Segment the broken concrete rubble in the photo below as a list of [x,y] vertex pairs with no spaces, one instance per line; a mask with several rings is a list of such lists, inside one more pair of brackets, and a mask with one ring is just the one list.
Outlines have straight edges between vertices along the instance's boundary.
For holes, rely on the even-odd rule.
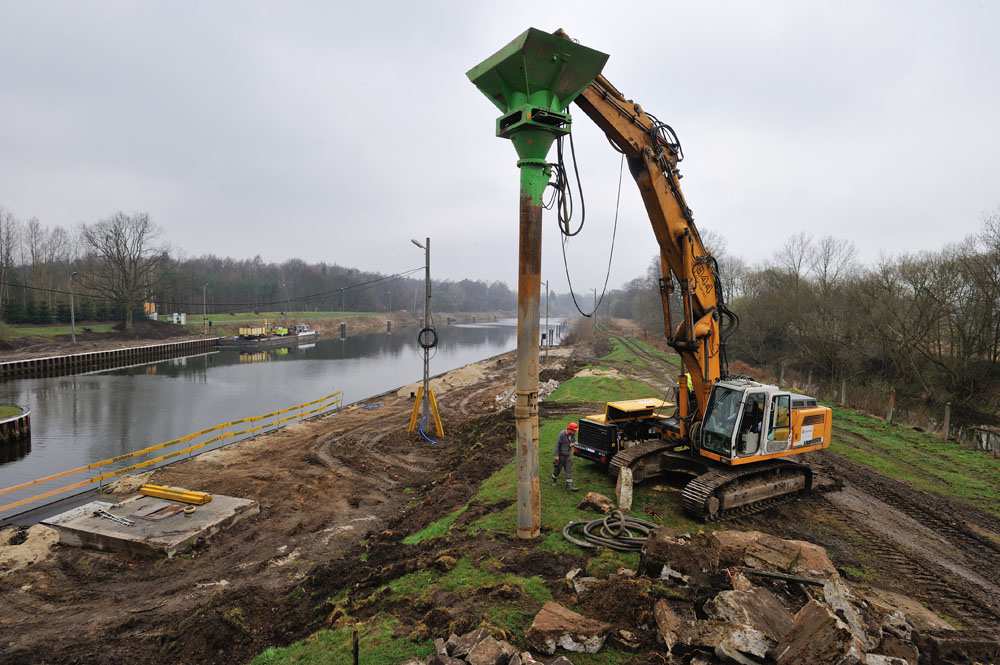
[[516,648],[506,642],[500,642],[491,636],[487,636],[472,647],[467,655],[466,660],[470,665],[507,665],[511,656],[517,653]]
[[464,658],[474,646],[487,637],[489,637],[489,632],[482,628],[480,628],[460,636],[453,634],[449,637],[446,643],[446,652],[448,656],[459,658]]
[[551,655],[559,648],[574,652],[596,653],[602,647],[611,627],[606,623],[583,616],[553,601],[548,601],[535,617],[527,633],[527,639],[531,644],[544,653]]
[[709,617],[733,624],[745,624],[762,632],[775,645],[784,639],[793,626],[794,620],[791,614],[773,593],[761,587],[755,587],[749,590],[742,591],[730,590],[721,592],[705,604],[704,609]]
[[757,531],[745,531],[726,530],[713,533],[720,546],[719,563],[723,566],[744,566],[831,579],[839,576],[825,549],[820,546],[805,541],[787,540]]
[[675,537],[671,529],[662,526],[651,534],[643,548],[640,568],[648,575],[660,575],[664,566],[683,575],[701,575],[713,572],[718,569],[719,563],[720,544],[713,534],[699,533],[689,537]]
[[837,577],[824,583],[823,594],[825,602],[848,627],[856,638],[867,648],[871,646],[864,627],[864,623],[860,614],[853,603],[853,599],[847,586]]
[[[544,665],[529,652],[525,651],[519,652],[517,648],[505,641],[497,639],[484,628],[478,628],[460,636],[452,634],[447,641],[439,638],[434,640],[435,653],[424,660],[411,659],[402,665]],[[549,665],[560,663],[564,665],[573,665],[568,659],[562,657],[549,661]]]
[[678,642],[679,636],[679,632],[683,626],[683,621],[673,610],[665,600],[659,599],[654,606],[654,616],[660,636],[664,643],[668,652],[671,652],[674,646]]
[[808,662],[812,665],[856,665],[862,662],[864,651],[861,643],[853,634],[849,627],[835,615],[831,609],[814,600],[810,600],[796,614],[793,627],[775,651],[777,664],[782,665],[794,665]]

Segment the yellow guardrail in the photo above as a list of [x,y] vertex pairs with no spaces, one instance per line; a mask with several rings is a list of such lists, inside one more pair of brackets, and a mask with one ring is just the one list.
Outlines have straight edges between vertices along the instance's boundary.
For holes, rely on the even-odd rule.
[[318,405],[314,408],[253,427],[223,433],[201,442],[133,464],[96,475],[28,497],[0,505],[0,513],[48,498],[124,475],[132,471],[153,466],[161,462],[202,449],[214,443],[251,434],[295,420],[310,416],[333,407],[338,408],[342,405],[343,393],[339,390],[317,399],[255,416],[251,416],[218,424],[183,436],[126,453],[37,478],[0,489],[1,496],[60,479],[112,465],[125,460],[145,456],[168,447],[192,441],[207,434],[242,424],[256,422]]

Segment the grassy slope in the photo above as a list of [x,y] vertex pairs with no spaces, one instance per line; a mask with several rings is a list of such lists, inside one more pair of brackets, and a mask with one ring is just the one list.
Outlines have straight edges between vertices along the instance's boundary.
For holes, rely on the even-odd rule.
[[[71,334],[71,326],[62,324],[42,325],[13,325],[7,324],[4,328],[9,338],[32,337],[52,337]],[[84,327],[90,328],[92,332],[99,333],[113,332],[114,323],[103,323],[79,321],[76,324],[77,334],[82,333]]]
[[887,424],[883,420],[848,409],[834,407],[834,433],[831,451],[871,468],[881,474],[904,482],[919,490],[964,501],[986,511],[1000,515],[1000,459],[944,441],[933,435],[904,426]]

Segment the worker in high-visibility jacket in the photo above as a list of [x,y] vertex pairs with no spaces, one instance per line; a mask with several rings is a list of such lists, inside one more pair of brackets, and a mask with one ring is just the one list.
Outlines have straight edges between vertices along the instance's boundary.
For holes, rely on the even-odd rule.
[[692,409],[695,402],[695,395],[693,383],[691,375],[689,372],[685,372],[688,393],[689,399],[688,403],[692,406],[688,407]]
[[559,474],[563,472],[567,489],[571,491],[578,491],[572,478],[572,449],[577,437],[578,427],[577,422],[570,422],[564,430],[560,432],[553,460],[553,471],[551,475],[552,483],[556,485]]

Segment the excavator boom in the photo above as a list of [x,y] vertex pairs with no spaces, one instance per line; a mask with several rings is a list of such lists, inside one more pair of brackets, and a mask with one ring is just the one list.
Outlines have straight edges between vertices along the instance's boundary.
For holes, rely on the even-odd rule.
[[[725,373],[723,325],[734,319],[723,303],[717,263],[706,249],[682,193],[677,165],[682,157],[680,145],[672,129],[642,109],[640,105],[627,99],[604,76],[598,76],[574,102],[603,130],[614,147],[623,153],[642,197],[659,248],[660,268],[660,295],[663,312],[664,332],[669,344],[678,352],[692,381],[698,419],[703,418],[712,387]],[[681,314],[675,325],[671,302],[675,279],[680,288]]]

